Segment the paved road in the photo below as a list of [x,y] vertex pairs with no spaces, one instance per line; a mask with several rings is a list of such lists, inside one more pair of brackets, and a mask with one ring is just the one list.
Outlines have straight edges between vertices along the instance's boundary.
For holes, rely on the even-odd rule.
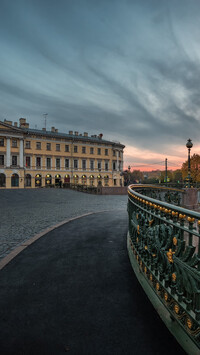
[[3,355],[63,355],[67,353],[73,355],[161,355],[167,355],[171,353],[178,355],[183,355],[184,353],[160,319],[134,275],[128,258],[126,246],[127,220],[127,212],[123,209],[118,211],[98,213],[72,221],[50,232],[27,248],[0,271],[0,350]]
[[0,259],[8,254],[17,246],[21,244],[26,240],[49,227],[69,218],[78,216],[90,212],[94,212],[106,210],[121,209],[126,210],[127,196],[102,196],[92,195],[64,189],[33,189],[27,190],[21,189],[13,190],[0,190]]

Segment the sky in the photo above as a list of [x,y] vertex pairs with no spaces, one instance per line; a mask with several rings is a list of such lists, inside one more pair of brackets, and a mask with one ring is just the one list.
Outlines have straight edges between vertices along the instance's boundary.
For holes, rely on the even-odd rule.
[[124,153],[124,169],[130,164],[131,169],[149,170],[164,169],[164,162],[167,157],[169,169],[179,168],[187,158],[186,142],[190,137],[194,145],[191,153],[200,154],[200,25],[200,0],[40,0],[0,0],[0,120],[9,120],[16,121],[21,117],[26,117],[31,127],[41,129],[45,126],[43,113],[48,113],[46,125],[47,130],[54,126],[61,132],[76,131],[82,133],[86,131],[89,135],[103,133],[103,139],[118,141],[126,146]]

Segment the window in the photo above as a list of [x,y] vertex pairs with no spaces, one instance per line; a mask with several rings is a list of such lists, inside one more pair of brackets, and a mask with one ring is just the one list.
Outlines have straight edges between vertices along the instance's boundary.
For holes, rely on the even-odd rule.
[[116,156],[116,152],[117,151],[113,150],[113,156]]
[[65,159],[65,169],[68,169],[69,167],[69,159]]
[[101,170],[101,161],[98,161],[98,169]]
[[4,155],[0,155],[0,166],[3,166],[4,164]]
[[4,146],[4,138],[0,138],[0,146]]
[[119,150],[119,157],[121,157],[121,152]]
[[12,139],[12,147],[17,147],[17,139]]
[[46,165],[47,169],[51,169],[51,158],[46,158]]
[[76,158],[74,161],[74,169],[78,169],[78,160]]
[[82,169],[85,170],[86,170],[86,160],[82,160]]
[[101,155],[101,148],[98,148],[98,155]]
[[94,170],[94,161],[92,160],[90,160],[90,170]]
[[114,180],[114,186],[118,185],[117,184],[117,180],[115,178]]
[[107,171],[108,170],[108,166],[109,166],[108,162],[105,162],[105,170]]
[[82,153],[85,154],[86,152],[86,147],[83,146],[82,149]]
[[26,141],[25,143],[25,147],[26,149],[30,149],[31,147],[30,141]]
[[78,146],[74,146],[74,153],[77,153],[78,151]]
[[56,151],[60,151],[60,144],[56,144]]
[[41,142],[36,142],[36,149],[39,150],[41,149]]
[[94,154],[94,148],[92,146],[90,149],[90,154]]
[[18,187],[19,185],[19,176],[17,174],[13,174],[11,177],[11,187]]
[[116,162],[113,162],[113,170],[116,170]]
[[56,158],[56,169],[60,169],[60,158]]
[[1,173],[0,174],[0,187],[5,187],[6,185],[6,178],[5,174]]
[[46,146],[46,150],[50,151],[51,149],[51,143],[47,143]]
[[41,168],[41,157],[36,157],[36,166],[37,168]]
[[28,156],[26,156],[26,168],[29,167],[30,167],[30,157]]
[[17,166],[17,156],[12,156],[12,166]]
[[69,152],[69,145],[65,145],[65,152]]
[[105,149],[105,155],[108,156],[108,149]]

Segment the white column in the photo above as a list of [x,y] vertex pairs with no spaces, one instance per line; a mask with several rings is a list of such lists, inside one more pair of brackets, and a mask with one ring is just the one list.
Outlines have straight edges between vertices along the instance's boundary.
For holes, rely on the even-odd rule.
[[20,139],[20,154],[19,159],[20,161],[19,162],[20,168],[23,168],[24,164],[23,163],[24,158],[23,145],[23,141],[24,140]]
[[6,158],[6,167],[10,167],[10,162],[11,164],[10,157],[11,159],[10,154],[10,138],[7,138],[7,143]]
[[119,171],[119,151],[117,149],[117,171]]

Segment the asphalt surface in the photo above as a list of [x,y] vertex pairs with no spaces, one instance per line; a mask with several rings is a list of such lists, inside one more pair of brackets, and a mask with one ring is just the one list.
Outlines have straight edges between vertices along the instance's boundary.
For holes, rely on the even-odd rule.
[[44,231],[48,228],[64,220],[78,216],[86,213],[117,209],[126,209],[127,201],[128,200],[127,195],[119,196],[112,195],[108,196],[87,194],[67,189],[61,189],[57,188],[53,189],[42,189],[0,189],[0,259],[1,259],[10,253],[15,248],[31,238],[37,233]]
[[48,233],[24,250],[0,271],[0,353],[4,355],[9,354],[19,355],[42,354],[101,355],[141,354],[154,355],[158,354],[167,355],[172,352],[178,355],[185,354],[160,319],[137,280],[131,267],[126,249],[127,219],[127,213],[124,209],[110,212],[104,212],[98,213],[72,221]]

